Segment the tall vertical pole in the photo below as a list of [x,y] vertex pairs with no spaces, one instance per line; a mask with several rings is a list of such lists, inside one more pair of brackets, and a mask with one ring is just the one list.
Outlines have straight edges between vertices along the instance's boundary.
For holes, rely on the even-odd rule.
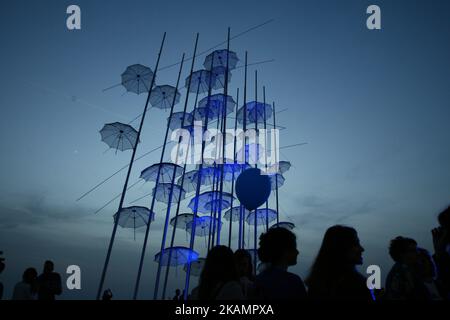
[[[243,109],[243,164],[245,167],[247,164],[246,140],[246,136],[247,114],[247,80],[248,58],[248,53],[246,50],[245,55],[244,81],[244,86]],[[240,249],[245,247],[245,229],[246,211],[243,205],[240,203],[240,218],[239,222],[242,232],[240,232]]]
[[132,155],[128,169],[122,193],[119,204],[119,206],[112,233],[109,245],[108,250],[103,269],[99,286],[97,293],[96,299],[99,300],[102,292],[105,278],[115,237],[119,220],[125,197],[130,175],[135,157],[139,140],[142,130],[143,125],[148,108],[150,98],[155,81],[164,44],[166,36],[166,33],[164,33],[160,48],[158,55],[154,73],[152,79],[144,109],[141,119],[137,135],[135,144],[133,148]]
[[[260,146],[258,143],[259,139],[258,140],[259,135],[258,130],[258,90],[258,81],[257,70],[255,70],[255,120],[256,142],[256,162],[255,166],[257,169],[257,163],[259,158]],[[253,255],[254,253],[254,265],[253,263],[254,270],[254,274],[256,274],[257,266],[257,233],[257,215],[258,211],[255,207],[254,214],[254,250]]]
[[[267,134],[266,107],[266,97],[265,86],[263,86],[263,103],[264,109],[263,113],[264,119],[264,143],[266,149],[267,147]],[[266,205],[266,231],[268,230],[269,226],[268,211],[269,213],[269,201],[267,198]],[[266,174],[268,174],[267,170],[268,166],[267,161],[267,154],[266,150],[264,150],[265,160],[265,166]]]
[[[140,259],[137,277],[135,285],[133,299],[137,299],[142,271],[143,264],[145,256],[146,247],[147,245],[150,226],[150,222],[147,226],[144,241]],[[155,184],[155,191],[153,194],[151,205],[151,210],[152,212],[154,207],[156,198],[156,192],[158,187],[160,175],[160,170],[161,166],[159,166]],[[168,135],[169,129],[169,122],[166,129],[166,130],[163,148],[160,159],[160,163],[163,162],[164,158],[166,143]],[[196,39],[195,47],[197,47],[198,37],[198,33]],[[193,61],[194,63],[194,58]]]
[[231,191],[232,199],[231,197],[230,211],[229,232],[229,236],[228,247],[231,248],[232,229],[233,217],[233,202],[234,198],[235,168],[237,167],[236,158],[236,150],[237,138],[236,136],[238,119],[237,112],[239,104],[239,88],[237,88],[236,100],[235,125],[234,145],[233,148],[233,167],[232,178]]
[[[279,201],[278,182],[278,176],[279,175],[275,174],[275,183],[276,189],[275,187],[276,199],[276,203],[277,221],[277,226],[279,223]],[[277,141],[277,137],[276,136],[274,140],[275,156],[275,163],[278,165],[279,162],[277,157],[278,151]],[[276,117],[275,102],[273,102],[272,106],[273,106],[272,110],[273,114],[273,124],[275,129],[277,128],[276,125]]]

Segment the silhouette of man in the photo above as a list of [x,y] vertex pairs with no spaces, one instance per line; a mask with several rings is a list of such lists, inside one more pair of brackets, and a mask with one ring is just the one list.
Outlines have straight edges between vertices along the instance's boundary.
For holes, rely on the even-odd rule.
[[177,301],[175,300],[180,300],[180,293],[181,293],[180,289],[176,289],[175,294],[175,295],[172,300]]
[[38,277],[38,300],[55,300],[55,295],[59,295],[62,293],[62,289],[61,278],[59,274],[53,271],[54,269],[54,265],[52,261],[46,261],[44,265],[43,273]]

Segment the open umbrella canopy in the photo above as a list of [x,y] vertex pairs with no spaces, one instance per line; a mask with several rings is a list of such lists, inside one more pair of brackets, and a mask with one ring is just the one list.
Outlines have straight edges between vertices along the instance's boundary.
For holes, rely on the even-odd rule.
[[[155,256],[154,261],[159,263],[161,257],[161,266],[175,266],[187,264],[197,260],[199,256],[198,252],[188,249],[190,248],[179,246],[175,246],[173,247],[169,247],[165,249],[161,252],[158,252]],[[170,255],[170,261],[168,260]]]
[[[204,108],[206,109],[203,111],[205,118],[207,113],[210,120],[223,116],[224,111],[226,115],[233,113],[236,105],[236,103],[232,97],[227,95],[221,94],[213,94],[215,95],[208,96],[199,101],[198,106],[201,110]],[[195,119],[195,114],[194,117]]]
[[211,70],[211,72],[214,77],[214,83],[212,87],[216,90],[221,89],[225,87],[225,83],[228,79],[228,83],[232,82],[231,81],[231,73],[232,72],[228,71],[228,76],[226,73],[226,67],[218,66]]
[[144,93],[149,91],[152,81],[154,74],[151,69],[147,67],[140,64],[135,64],[128,67],[121,76],[122,84],[128,92],[132,92],[138,94]]
[[[174,112],[168,119],[168,124],[170,129],[172,130],[176,130],[185,127],[183,126],[191,125],[193,122],[193,116],[188,112]],[[183,123],[183,119],[184,117],[184,121]]]
[[[204,266],[206,259],[207,258],[199,258],[195,261],[191,262],[190,271],[190,275],[195,276],[200,276]],[[183,270],[187,272],[188,266],[188,264],[186,264],[183,269]]]
[[182,201],[185,197],[185,192],[180,186],[175,184],[173,185],[170,183],[160,183],[154,188],[153,189],[153,195],[157,201],[169,204],[170,194],[172,190],[172,197],[170,202],[172,203],[176,203],[177,202],[181,199]]
[[262,123],[268,119],[270,119],[272,115],[272,105],[265,103],[252,101],[247,103],[237,111],[237,118],[239,123],[243,124],[244,120],[244,113],[246,116],[246,124],[254,123],[259,122],[257,123]]
[[196,202],[198,201],[198,205],[197,212],[205,214],[210,213],[212,208],[216,208],[220,203],[223,205],[222,210],[226,209],[234,198],[230,193],[224,192],[223,191],[221,196],[219,191],[208,191],[202,193],[195,197],[193,197],[188,205],[189,208],[196,212],[195,207]]
[[187,229],[187,224],[191,222],[192,221],[194,216],[193,213],[181,213],[183,214],[179,214],[171,219],[170,221],[170,225],[175,226],[176,223],[176,227],[182,229]]
[[279,228],[277,227],[284,228],[289,230],[293,230],[295,228],[295,224],[291,222],[278,222],[280,223],[276,223],[269,228]]
[[168,85],[162,85],[154,87],[150,96],[150,104],[154,107],[165,110],[171,108],[173,102],[175,106],[180,100],[181,95],[176,89],[175,87]]
[[140,177],[146,181],[156,181],[158,176],[159,171],[159,183],[171,183],[172,179],[176,179],[183,174],[183,168],[180,166],[173,163],[164,162],[162,163],[158,163],[151,166],[147,168],[142,171]]
[[[221,225],[222,227],[222,222],[219,223],[218,219],[213,217],[207,216],[203,216],[196,219],[195,220],[195,235],[198,236],[205,237],[203,236],[208,236],[210,232],[210,230],[213,230],[213,225],[215,225],[216,230],[220,230]],[[187,224],[186,229],[189,233],[192,233],[193,228],[194,224],[194,220],[191,221],[191,222]]]
[[284,185],[285,179],[282,174],[277,173],[275,174],[269,174],[270,181],[271,185],[271,190],[275,190],[278,188],[279,188]]
[[[238,221],[240,220],[241,212],[241,206],[237,206],[227,210],[224,215],[223,218],[228,221],[234,221],[232,222]],[[242,210],[243,218],[245,219],[248,215],[251,212],[242,206]]]
[[[212,184],[213,182],[213,177],[208,170],[202,171],[202,175],[200,177],[199,175],[199,171],[197,170],[191,170],[193,171],[186,172],[184,176],[183,186],[182,186],[185,191],[189,193],[197,190],[197,185],[200,178],[200,185],[203,186],[207,186]],[[181,180],[183,180],[183,177],[179,177],[177,184],[181,185]]]
[[122,151],[134,148],[137,140],[138,133],[132,126],[118,122],[114,122],[116,123],[105,124],[103,128],[99,131],[101,135],[103,141],[111,148]]
[[239,60],[235,52],[224,49],[214,51],[210,54],[205,57],[204,65],[205,69],[210,70],[217,67],[227,67],[228,64],[228,70],[232,70],[236,68],[237,63]]
[[194,72],[186,78],[185,85],[188,89],[189,79],[191,79],[191,83],[189,88],[189,92],[194,93],[202,94],[203,93],[207,93],[210,85],[213,86],[214,82],[215,81],[211,72],[207,70],[199,70]]
[[[154,221],[155,213],[150,211],[148,208],[140,206],[132,206],[130,207],[123,208],[120,211],[120,216],[117,222],[121,227],[126,228],[138,228],[148,224],[150,221]],[[118,216],[117,212],[114,216],[114,221],[116,221]]]
[[266,221],[271,222],[277,219],[277,213],[276,211],[271,209],[262,208],[254,211],[252,211],[247,215],[246,220],[248,224],[253,225],[255,224],[255,214],[256,216],[256,221],[257,225],[261,225],[266,224]]
[[269,167],[267,171],[272,174],[277,173],[281,174],[281,175],[287,172],[291,167],[291,163],[288,161],[278,161],[280,162],[276,163]]

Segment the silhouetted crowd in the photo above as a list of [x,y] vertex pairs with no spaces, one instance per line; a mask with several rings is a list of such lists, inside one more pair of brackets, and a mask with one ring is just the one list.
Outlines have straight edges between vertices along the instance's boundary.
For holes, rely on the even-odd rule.
[[257,275],[254,274],[251,255],[248,251],[241,249],[234,252],[226,246],[216,246],[209,251],[200,277],[199,285],[193,289],[188,299],[195,300],[293,300],[300,299],[323,300],[357,300],[364,301],[387,300],[450,300],[450,295],[450,207],[439,214],[438,218],[440,226],[432,230],[434,255],[419,246],[415,240],[399,236],[390,241],[389,253],[394,263],[386,279],[385,288],[376,289],[368,285],[366,277],[357,271],[356,266],[361,265],[364,249],[361,245],[356,230],[348,226],[334,225],[327,230],[316,258],[305,281],[297,275],[286,271],[289,267],[297,264],[298,251],[295,234],[284,228],[272,228],[260,236],[258,255],[262,267]]
[[[450,206],[438,215],[439,226],[431,231],[434,249],[433,254],[420,247],[414,239],[398,236],[390,242],[389,253],[394,263],[387,276],[384,288],[375,289],[368,286],[366,277],[357,271],[356,267],[362,264],[364,248],[361,246],[356,229],[347,226],[335,225],[327,230],[316,258],[305,281],[297,275],[287,271],[288,267],[296,265],[299,253],[295,234],[283,227],[271,228],[260,236],[257,254],[261,263],[256,274],[251,255],[246,249],[240,249],[235,252],[225,246],[215,246],[209,251],[200,276],[199,285],[193,289],[188,296],[188,300],[295,300],[300,299],[323,300],[358,300],[363,301],[386,300],[450,300]],[[20,282],[15,285],[12,300],[53,300],[62,293],[61,276],[54,271],[53,261],[46,261],[41,275],[33,268],[26,269]],[[186,294],[177,289],[173,300],[183,300]],[[107,289],[103,294],[103,300],[111,300],[113,296],[111,290]],[[0,274],[5,268],[4,258],[0,257]],[[0,300],[3,295],[3,285],[0,281]]]

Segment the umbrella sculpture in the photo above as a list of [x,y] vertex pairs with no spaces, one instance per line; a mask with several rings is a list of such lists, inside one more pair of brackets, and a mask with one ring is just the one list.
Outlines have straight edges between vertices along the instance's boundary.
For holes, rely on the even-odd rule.
[[[269,222],[276,220],[277,214],[275,210],[263,208],[261,208],[251,212],[246,216],[246,220],[248,224],[253,225],[255,224],[255,220],[258,225],[262,225],[266,223],[266,217],[268,218]],[[255,213],[256,215],[256,220],[255,217]]]
[[232,51],[224,49],[220,49],[222,50],[217,50],[208,55],[205,59],[204,64],[205,69],[210,70],[217,67],[228,67],[228,70],[232,70],[236,68],[237,63],[239,60],[236,53]]
[[[255,101],[247,102],[247,52],[245,61],[244,96],[243,106],[237,110],[234,98],[228,95],[228,86],[231,80],[231,70],[235,69],[239,60],[235,52],[229,50],[229,33],[227,49],[216,50],[205,58],[203,70],[194,71],[194,62],[196,55],[198,36],[196,41],[190,74],[186,79],[187,94],[183,112],[173,112],[173,106],[179,102],[181,97],[177,86],[162,85],[154,87],[155,74],[149,68],[138,64],[129,66],[122,75],[122,84],[128,92],[139,94],[149,92],[147,103],[158,109],[172,109],[167,122],[166,135],[162,149],[160,162],[141,171],[141,178],[156,183],[152,191],[153,196],[151,210],[138,206],[121,209],[114,217],[116,223],[126,228],[147,227],[134,294],[135,299],[137,295],[150,222],[154,219],[153,207],[156,200],[168,205],[163,232],[160,252],[155,255],[155,260],[159,263],[155,286],[154,299],[158,296],[160,266],[173,266],[184,265],[187,274],[185,283],[186,295],[189,289],[189,275],[199,275],[205,261],[194,249],[195,237],[208,237],[214,246],[215,234],[219,245],[222,213],[224,211],[223,218],[230,223],[229,237],[231,246],[231,226],[233,221],[239,221],[239,248],[245,248],[243,221],[255,226],[255,238],[257,233],[256,226],[277,220],[271,228],[280,227],[291,229],[295,227],[292,222],[278,222],[278,188],[282,186],[285,180],[283,176],[292,166],[289,162],[275,160],[276,164],[265,168],[270,178],[270,188],[276,191],[276,202],[277,210],[267,208],[256,208],[254,212],[246,210],[243,205],[232,207],[235,193],[234,184],[243,172],[251,168],[258,167],[258,161],[266,155],[263,146],[247,137],[243,145],[236,146],[237,140],[233,137],[224,136],[227,130],[227,117],[235,111],[235,130],[242,126],[244,133],[253,123],[258,137],[258,123],[264,123],[265,129],[267,119],[272,117],[276,129],[275,105],[257,101],[257,78],[255,73]],[[194,121],[202,121],[200,128],[202,136],[208,127],[208,121],[217,121],[217,129],[222,135],[221,142],[233,143],[233,159],[226,159],[226,143],[215,143],[223,150],[210,160],[205,153],[205,143],[201,143],[202,163],[186,170],[186,162],[183,168],[174,163],[164,162],[168,130],[187,129],[192,134],[194,130]],[[119,150],[135,149],[139,136],[131,126],[117,123],[106,125],[102,130],[102,140],[112,148]],[[174,246],[175,232],[179,228],[191,233],[190,242],[188,246]],[[194,213],[178,213],[181,201],[185,199],[186,193],[194,192],[187,205]],[[173,227],[172,239],[169,246],[165,247],[166,229],[168,225]],[[195,93],[195,101],[193,111],[187,111],[189,93]],[[170,206],[177,203],[176,215],[170,216]],[[166,269],[163,298],[165,293],[169,268]],[[247,249],[253,258],[257,257],[255,249]],[[217,142],[219,135],[210,137],[211,142]],[[222,93],[212,94],[212,90],[224,89]],[[208,94],[197,103],[199,94]],[[180,78],[184,58],[184,54],[179,73]],[[211,187],[210,191],[204,191],[203,187]],[[197,148],[194,139],[189,140]],[[99,293],[104,279],[103,273]],[[159,57],[155,69],[158,70]],[[106,266],[109,260],[109,249]],[[231,186],[231,193],[227,192]],[[143,116],[139,133],[142,127]]]
[[[175,246],[164,249],[162,254],[161,265],[166,266],[174,266],[183,265],[197,260],[199,256],[198,253],[185,247]],[[154,261],[159,262],[160,260],[161,252],[158,252],[155,256]],[[171,256],[169,263],[169,255]]]
[[111,148],[122,151],[132,149],[134,148],[137,140],[138,133],[132,126],[125,124],[117,122],[113,123],[107,124],[99,131],[103,141]]
[[[209,235],[211,227],[215,224],[216,226],[219,223],[217,218],[213,218],[209,216],[201,216],[203,217],[198,217],[196,220],[195,231],[195,235],[200,237],[204,237]],[[191,233],[192,231],[193,221],[191,221],[191,222],[187,224],[187,231]],[[223,223],[220,223],[220,227],[221,225]]]
[[[187,206],[195,212],[195,207],[196,199],[198,199],[198,205],[197,212],[205,214],[210,213],[212,208],[219,205],[220,194],[216,191],[209,191],[201,193],[200,195],[193,197]],[[231,194],[224,192],[222,195],[222,199],[223,209],[231,203],[231,199],[234,198]]]
[[135,64],[130,66],[129,66],[121,76],[122,80],[122,84],[128,92],[132,92],[138,94],[149,92],[151,84],[154,82],[154,74],[151,69],[147,67],[140,64]]
[[178,185],[173,185],[170,183],[158,183],[157,187],[153,187],[153,195],[157,201],[165,203],[169,203],[170,194],[172,189],[172,198],[170,202],[172,203],[177,202],[184,199],[185,197],[185,191]]
[[134,206],[130,207],[124,208],[120,211],[120,215],[114,213],[114,220],[116,220],[119,215],[119,219],[117,222],[121,227],[126,228],[134,228],[134,238],[135,236],[135,230],[138,228],[148,224],[150,221],[154,221],[155,216],[154,212],[151,212],[148,208],[140,206]]
[[226,67],[219,66],[212,68],[211,72],[214,77],[215,80],[213,85],[213,89],[217,90],[225,87],[225,81],[231,82],[231,73],[229,70],[227,75],[226,73]]
[[152,93],[150,97],[150,104],[154,107],[165,110],[172,108],[172,103],[176,104],[179,103],[181,95],[176,89],[175,87],[168,85],[160,85],[162,86],[157,86],[153,88]]
[[158,171],[159,173],[159,182],[164,183],[170,183],[174,174],[176,178],[177,177],[181,176],[183,172],[183,168],[173,163],[164,162],[162,163],[158,163],[150,166],[142,171],[140,177],[146,181],[157,181]]
[[214,79],[212,74],[210,71],[206,70],[198,70],[191,75],[186,78],[186,87],[188,87],[189,78],[190,80],[191,78],[190,83],[191,82],[189,91],[193,93],[197,93],[198,92],[200,94],[208,92],[209,85],[214,83]]

